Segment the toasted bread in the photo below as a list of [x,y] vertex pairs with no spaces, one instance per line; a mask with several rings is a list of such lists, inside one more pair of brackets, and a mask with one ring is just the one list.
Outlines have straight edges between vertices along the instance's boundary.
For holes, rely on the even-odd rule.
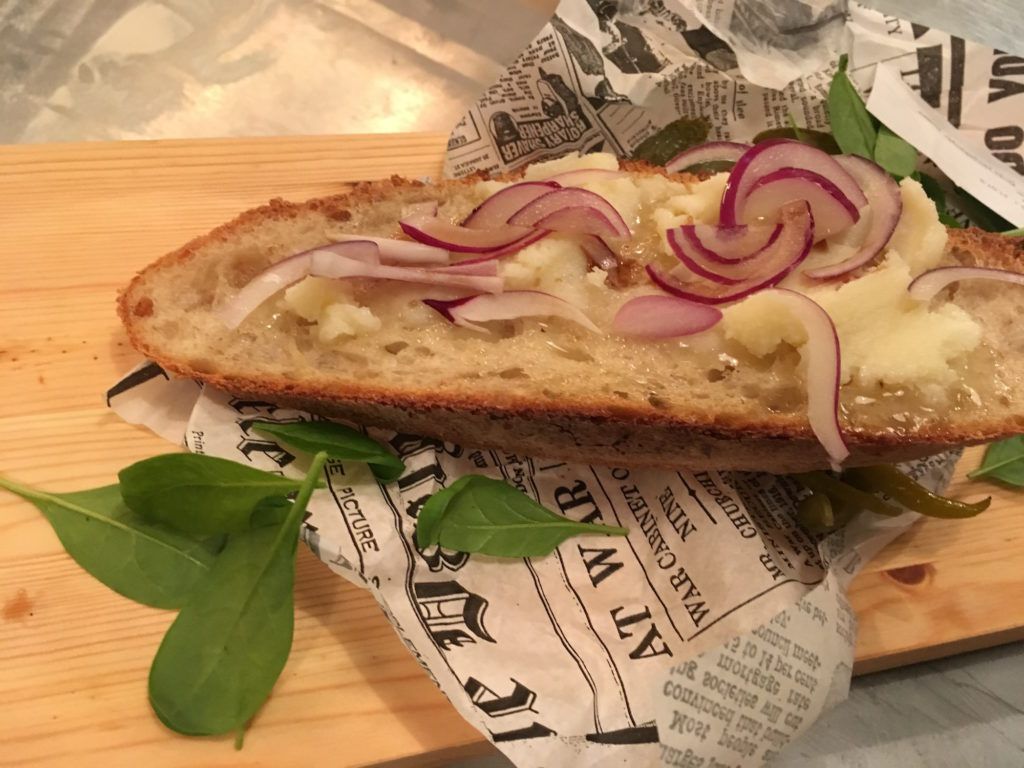
[[[526,455],[615,466],[757,470],[781,473],[827,467],[830,461],[809,428],[801,379],[793,356],[779,355],[765,363],[722,364],[717,350],[695,344],[690,358],[670,342],[653,343],[590,335],[568,325],[519,322],[490,337],[449,326],[439,317],[396,320],[394,308],[418,303],[417,288],[385,286],[382,330],[341,344],[320,343],[307,324],[269,303],[236,330],[228,330],[216,317],[215,310],[265,267],[291,254],[325,243],[337,232],[395,237],[402,207],[415,202],[438,200],[442,214],[458,220],[483,198],[474,178],[428,185],[397,178],[355,185],[349,193],[292,204],[277,198],[192,241],[143,270],[120,295],[119,311],[134,347],[167,370],[230,391],[360,423]],[[985,334],[982,348],[962,375],[973,393],[969,401],[954,397],[948,408],[917,408],[900,389],[900,412],[859,409],[852,394],[843,398],[843,429],[851,452],[847,466],[893,462],[1024,432],[1024,332],[1017,319],[1024,295],[1017,288],[984,282],[964,283],[953,289],[955,302],[979,321]],[[949,231],[946,262],[1024,270],[1022,241],[970,229]],[[658,169],[629,166],[635,174],[663,173]]]

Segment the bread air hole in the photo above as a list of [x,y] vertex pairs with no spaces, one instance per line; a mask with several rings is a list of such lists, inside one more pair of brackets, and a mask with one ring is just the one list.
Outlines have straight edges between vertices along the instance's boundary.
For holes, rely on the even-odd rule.
[[521,368],[515,367],[503,370],[498,373],[498,377],[505,379],[527,379],[531,377]]
[[396,355],[410,346],[408,343],[403,341],[395,341],[384,346],[385,351],[393,355]]

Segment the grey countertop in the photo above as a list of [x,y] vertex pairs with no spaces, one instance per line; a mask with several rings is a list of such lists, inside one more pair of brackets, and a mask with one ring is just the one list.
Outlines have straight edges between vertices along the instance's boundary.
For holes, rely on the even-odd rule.
[[[0,0],[0,143],[217,136],[446,130],[551,14],[554,2],[547,0]],[[1019,644],[855,679],[849,700],[834,709],[778,763],[784,767],[861,768],[892,765],[937,768],[1021,768],[1024,764],[1024,652]],[[1019,0],[989,0],[968,4],[946,0],[871,0],[871,6],[1019,53],[1024,39],[1024,12]],[[497,757],[471,763],[478,767],[507,765]]]

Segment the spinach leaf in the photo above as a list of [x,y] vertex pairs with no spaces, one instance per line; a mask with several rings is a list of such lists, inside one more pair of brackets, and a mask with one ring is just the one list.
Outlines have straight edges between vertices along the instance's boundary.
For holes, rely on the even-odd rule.
[[878,131],[877,124],[873,117],[869,114],[859,93],[846,73],[848,58],[845,54],[840,57],[838,68],[830,84],[827,101],[832,133],[843,153],[859,155],[869,160],[873,159],[876,139]]
[[889,173],[898,178],[903,178],[912,175],[916,169],[918,154],[917,150],[902,138],[882,124],[879,128],[874,150],[874,161]]
[[113,590],[137,602],[159,608],[176,608],[182,605],[201,579],[208,574],[214,561],[218,542],[202,542],[136,516],[125,505],[116,485],[69,493],[57,494],[29,488],[0,477],[0,486],[33,503],[50,523],[68,554],[92,576]]
[[283,496],[298,490],[300,482],[216,457],[186,453],[176,453],[157,456],[137,462],[119,472],[122,496],[129,508],[148,519],[191,534],[231,533],[249,529],[252,512],[258,503],[270,496]]
[[963,228],[963,224],[951,215],[947,208],[945,190],[933,176],[916,170],[911,176],[920,183],[926,194],[935,204],[940,222],[948,228]]
[[573,521],[549,511],[515,488],[503,482],[482,476],[470,475],[463,478],[464,484],[447,497],[436,533],[429,529],[424,539],[434,539],[446,549],[505,557],[530,557],[547,555],[566,539],[581,534],[627,535],[625,528]]
[[149,673],[149,695],[154,711],[166,726],[180,733],[196,735],[221,734],[241,729],[268,697],[289,656],[293,633],[295,556],[302,517],[328,455],[322,451],[316,455],[284,522],[280,526],[254,528],[232,535],[201,589],[193,593],[164,637]]
[[354,429],[328,421],[282,423],[258,421],[253,424],[256,431],[272,436],[293,447],[309,453],[325,451],[330,459],[355,461],[368,464],[375,477],[382,482],[393,482],[401,476],[405,469],[405,463],[382,445]]
[[1015,436],[988,446],[982,463],[979,468],[969,473],[968,477],[973,479],[984,477],[995,479],[1013,486],[1024,487],[1024,436]]
[[972,224],[986,231],[993,232],[1002,232],[1012,229],[1013,224],[990,209],[957,185],[951,193],[953,205],[965,214]]
[[454,495],[463,489],[471,480],[472,476],[465,476],[456,480],[452,484],[433,494],[423,505],[417,517],[416,530],[416,542],[421,549],[438,544],[439,540],[441,522]]
[[814,146],[829,154],[840,154],[841,150],[831,134],[825,132],[792,126],[767,129],[754,136],[752,143],[756,144],[765,141],[777,139],[793,139]]
[[684,150],[702,143],[706,140],[710,130],[710,122],[705,118],[680,118],[667,124],[657,132],[640,143],[632,153],[632,159],[645,161],[653,165],[662,166]]

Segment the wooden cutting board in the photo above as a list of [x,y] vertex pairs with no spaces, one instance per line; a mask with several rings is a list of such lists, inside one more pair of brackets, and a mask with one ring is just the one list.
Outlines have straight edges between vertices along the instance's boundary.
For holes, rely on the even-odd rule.
[[[123,423],[105,409],[101,393],[138,359],[125,340],[114,311],[115,292],[140,266],[241,211],[275,196],[298,199],[342,191],[349,182],[397,173],[413,177],[439,173],[445,136],[434,134],[88,144],[0,147],[0,473],[59,492],[110,483],[122,465],[169,449],[161,439]],[[242,752],[234,752],[230,739],[186,739],[165,731],[146,706],[147,668],[172,614],[136,605],[109,591],[77,568],[33,506],[0,491],[0,764],[13,765],[296,766],[327,756],[331,765],[438,764],[492,750],[458,715],[406,652],[370,596],[331,573],[304,550],[299,555],[295,648],[273,696],[254,721]],[[1024,518],[1015,492],[965,483],[962,472],[977,465],[979,451],[969,451],[951,495],[995,494],[993,508],[977,521],[922,522],[879,555],[854,582],[852,597],[862,623],[857,653],[859,673],[1024,638]]]

